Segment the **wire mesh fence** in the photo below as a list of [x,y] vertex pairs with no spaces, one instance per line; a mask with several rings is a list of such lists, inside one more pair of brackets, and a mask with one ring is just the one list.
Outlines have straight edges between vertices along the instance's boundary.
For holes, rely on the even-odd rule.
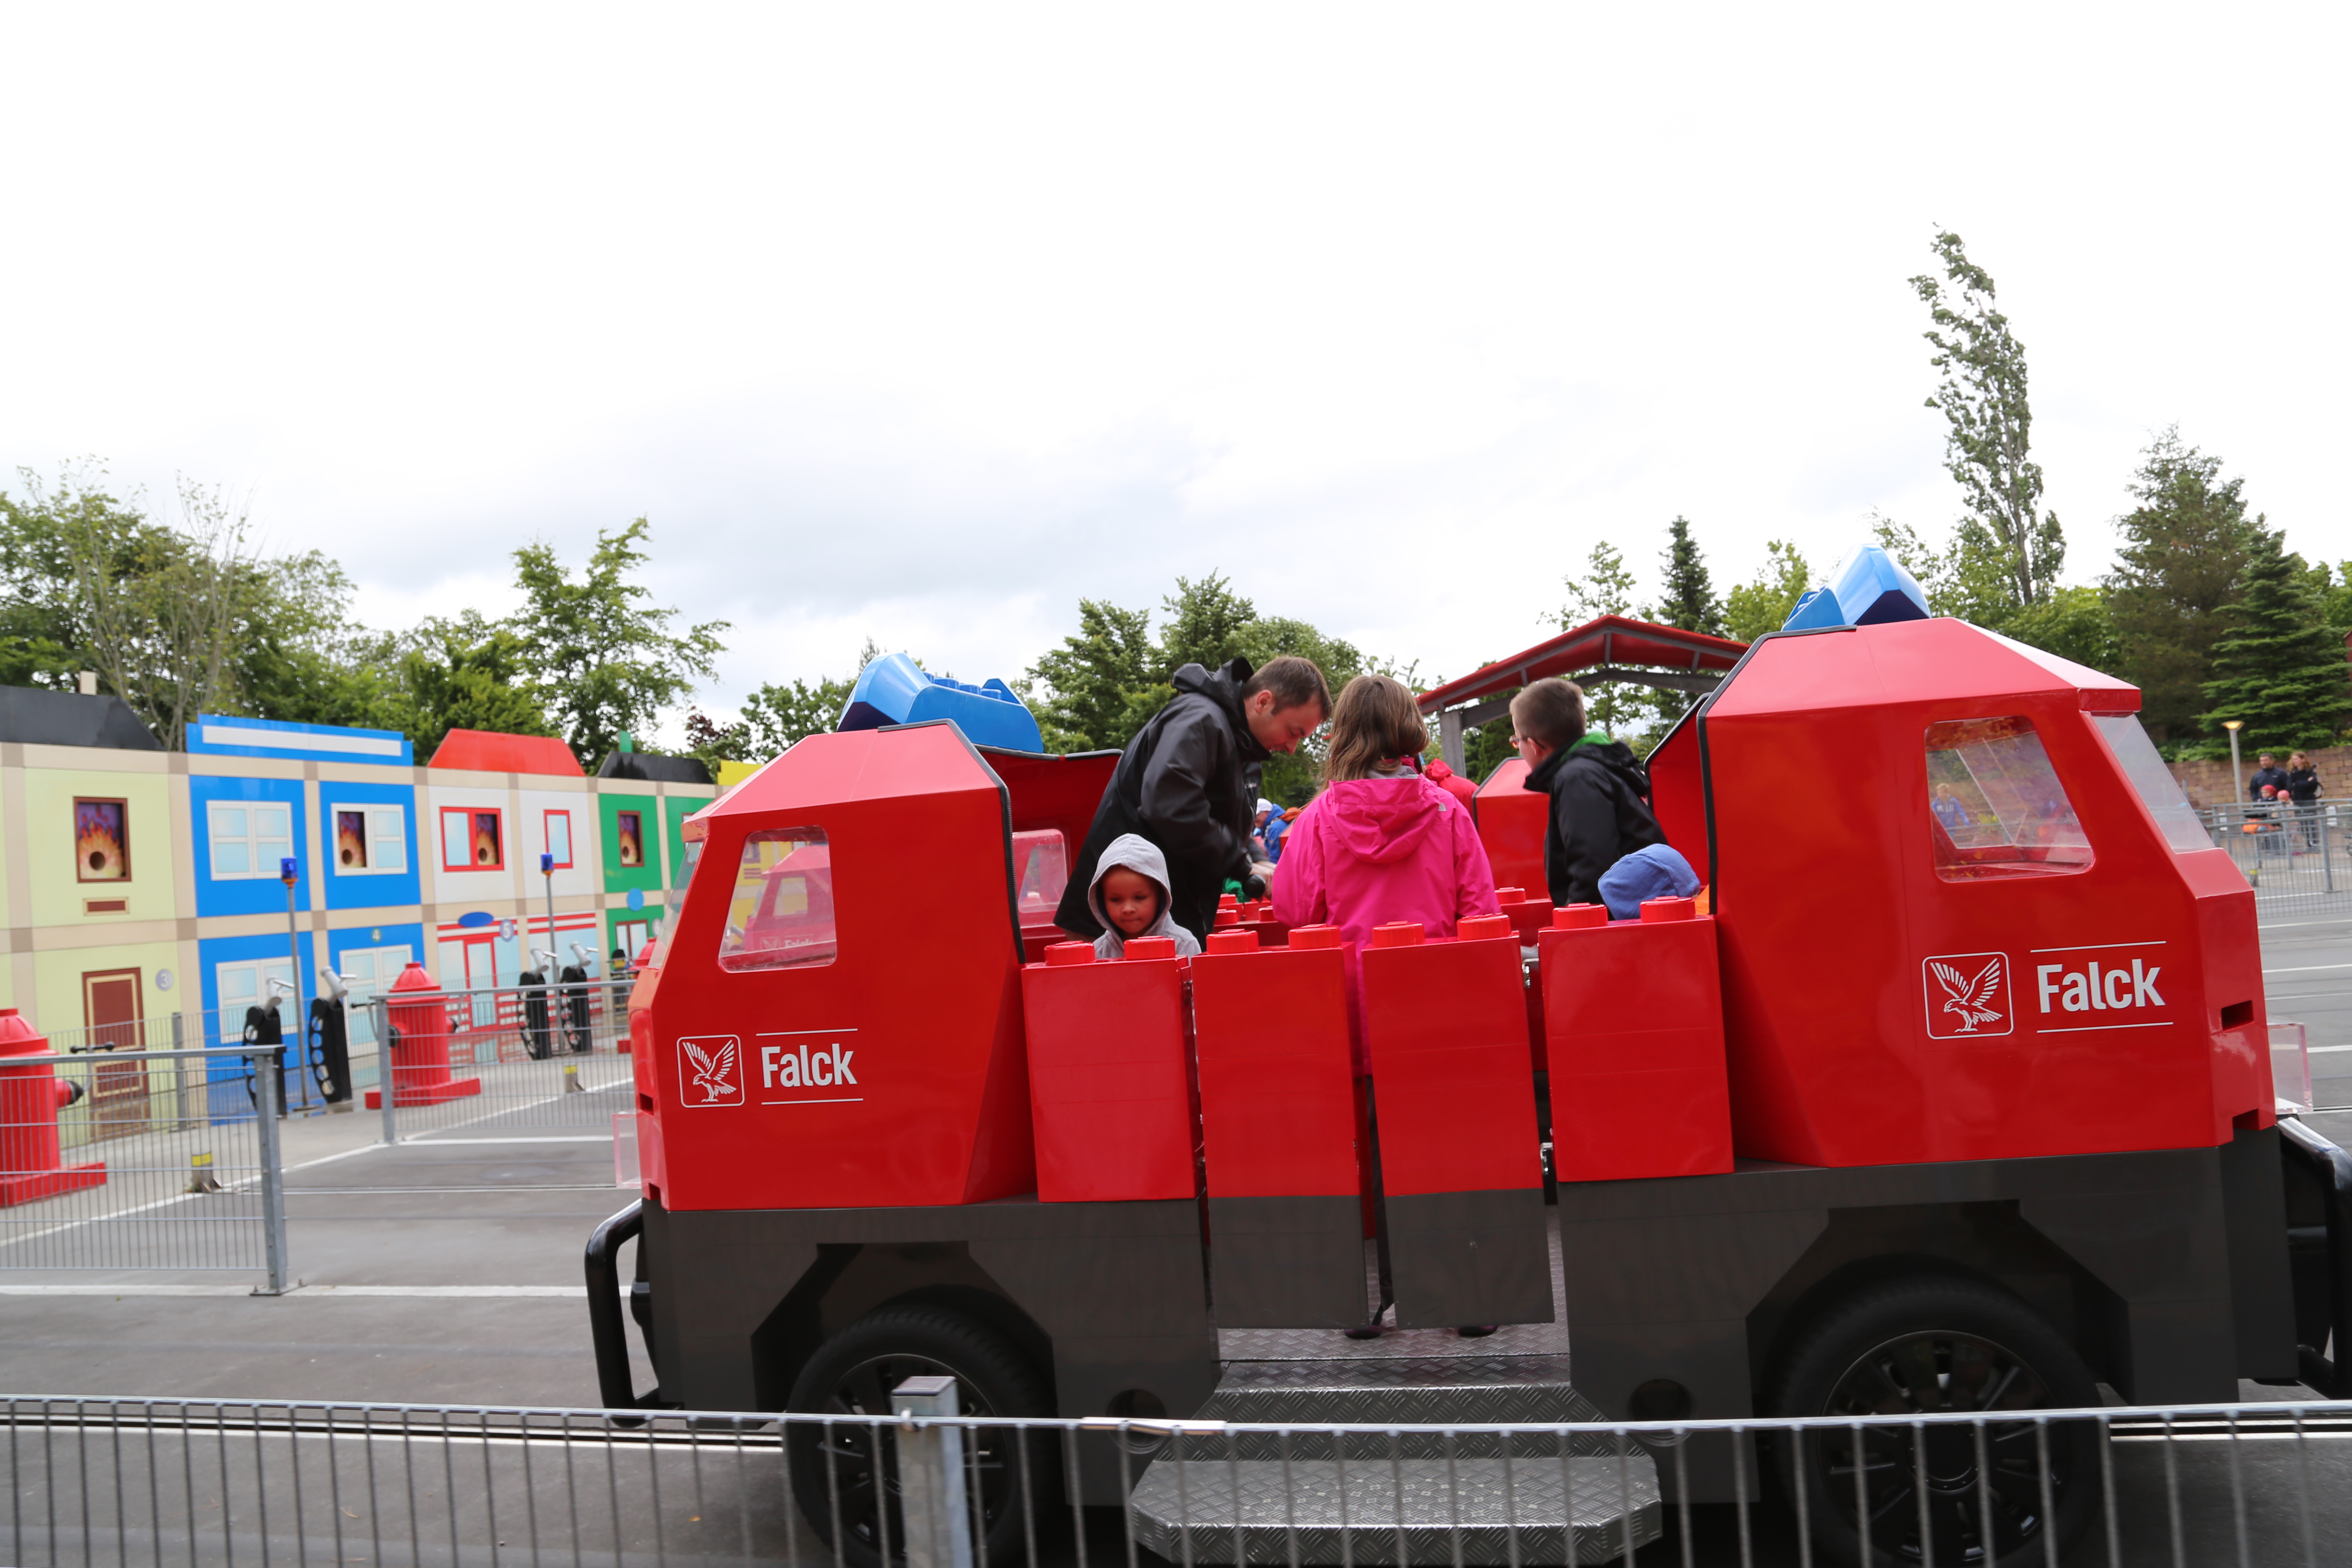
[[2270,920],[2287,913],[2352,908],[2352,849],[2345,837],[2348,822],[2339,819],[2336,808],[2321,802],[2302,805],[2248,803],[2208,807],[2200,814],[2217,846],[2228,850],[2253,889],[2263,918]]
[[[2345,1561],[2352,1535],[2352,1404],[2311,1404],[1551,1426],[1354,1426],[918,1416],[914,1378],[870,1412],[804,1415],[43,1397],[4,1400],[12,1564],[776,1563],[835,1567],[1184,1563],[2310,1563]],[[1711,1441],[1734,1456],[1739,1501],[1698,1505],[1686,1500],[1693,1450]]]
[[419,1001],[383,995],[369,1002],[372,1037],[389,1039],[394,1093],[387,1106],[379,1092],[367,1096],[367,1104],[384,1117],[385,1141],[461,1128],[475,1135],[562,1130],[611,1133],[615,1114],[633,1107],[626,1005],[628,981],[559,978],[550,983],[419,994]]
[[282,1282],[285,1248],[275,1065],[280,1047],[155,1051],[10,1054],[0,1058],[0,1268],[263,1271],[272,1290]]

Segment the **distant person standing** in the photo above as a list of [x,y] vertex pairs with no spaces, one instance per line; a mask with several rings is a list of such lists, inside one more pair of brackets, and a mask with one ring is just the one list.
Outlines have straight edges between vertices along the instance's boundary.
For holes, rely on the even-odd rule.
[[2280,795],[2287,793],[2289,779],[2286,772],[2277,767],[2273,753],[2265,752],[2259,754],[2257,770],[2249,782],[2248,795],[2255,799],[2263,799],[2264,787],[2269,786]]
[[2323,791],[2319,774],[2305,752],[2297,751],[2290,754],[2285,775],[2285,789],[2291,810],[2299,822],[2301,837],[2306,850],[2318,848],[2320,800]]
[[1171,679],[1176,694],[1129,744],[1105,792],[1084,846],[1069,868],[1067,887],[1055,917],[1062,930],[1090,940],[1105,929],[1087,903],[1099,859],[1111,840],[1134,832],[1158,847],[1168,860],[1171,919],[1204,942],[1228,879],[1255,896],[1265,889],[1250,860],[1250,843],[1262,765],[1275,751],[1291,752],[1329,717],[1330,697],[1321,670],[1304,657],[1281,656],[1256,670],[1241,658],[1213,671],[1187,663]]

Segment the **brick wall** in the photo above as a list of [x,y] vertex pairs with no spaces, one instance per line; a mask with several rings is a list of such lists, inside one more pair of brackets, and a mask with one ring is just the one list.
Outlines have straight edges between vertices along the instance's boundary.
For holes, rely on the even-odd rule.
[[[2168,764],[2181,784],[2192,805],[2200,809],[2237,800],[2240,792],[2233,787],[2231,764],[2224,760],[2179,762]],[[2318,749],[2307,753],[2321,776],[2323,799],[2352,805],[2352,746]],[[2246,754],[2243,759],[2241,779],[2251,778],[2258,764],[2255,755]],[[2281,755],[2278,765],[2285,767],[2285,757]]]

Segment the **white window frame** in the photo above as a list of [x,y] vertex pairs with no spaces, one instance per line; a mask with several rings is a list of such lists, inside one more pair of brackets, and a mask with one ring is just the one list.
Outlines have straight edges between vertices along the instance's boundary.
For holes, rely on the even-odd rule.
[[575,840],[572,828],[572,813],[569,808],[547,808],[542,811],[542,850],[552,855],[554,849],[552,826],[557,818],[563,819],[563,852],[553,860],[553,870],[575,869]]
[[[388,990],[408,963],[415,961],[415,950],[411,943],[395,943],[369,948],[346,949],[335,961],[339,974],[353,958],[365,956],[373,961],[377,977],[372,982],[360,978],[350,983],[346,1014],[347,1038],[352,1046],[375,1044],[373,1030],[374,1010],[365,1003]],[[390,954],[398,956],[391,961],[392,973],[384,973]]]
[[[245,1006],[264,1004],[269,995],[268,983],[273,976],[290,983],[293,975],[290,957],[277,957],[223,962],[215,964],[215,995],[218,1001],[219,1033],[222,1045],[241,1044]],[[289,999],[281,995],[279,1009],[281,1026],[289,1039],[299,1039],[305,1022],[292,1018]],[[251,992],[231,1000],[231,976],[240,972],[250,972],[253,984]]]
[[[397,803],[351,802],[331,804],[325,807],[328,860],[333,874],[344,876],[403,875],[407,871],[406,808]],[[342,867],[334,847],[339,839],[339,815],[347,812],[363,812],[370,864],[363,868]],[[392,866],[382,865],[383,849],[389,845],[399,857],[400,864]]]
[[[292,803],[269,800],[217,799],[206,802],[206,833],[211,880],[278,879],[280,858],[295,856],[293,817],[296,810]],[[248,831],[240,838],[253,857],[253,868],[241,872],[222,870],[217,848],[224,836],[215,829],[218,813],[231,809],[248,813]],[[256,831],[250,814],[266,808],[286,813],[287,835],[284,840],[262,837]],[[283,843],[278,854],[260,854],[260,845]]]

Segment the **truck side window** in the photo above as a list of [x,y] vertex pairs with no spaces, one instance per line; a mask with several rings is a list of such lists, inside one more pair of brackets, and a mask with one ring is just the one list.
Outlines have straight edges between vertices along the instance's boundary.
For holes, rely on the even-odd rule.
[[1017,832],[1012,836],[1013,861],[1020,918],[1024,924],[1050,921],[1067,884],[1067,853],[1063,833],[1052,828]]
[[760,831],[749,836],[744,844],[719,956],[722,969],[739,972],[832,963],[837,952],[829,850],[822,829],[806,827]]
[[2095,715],[2093,721],[2172,849],[2181,853],[2214,847],[2214,842],[2136,715]]
[[2021,715],[1942,722],[1928,727],[1926,735],[1930,817],[1937,875],[1945,880],[1962,881],[2080,872],[2093,864],[2093,851],[2031,720]]

